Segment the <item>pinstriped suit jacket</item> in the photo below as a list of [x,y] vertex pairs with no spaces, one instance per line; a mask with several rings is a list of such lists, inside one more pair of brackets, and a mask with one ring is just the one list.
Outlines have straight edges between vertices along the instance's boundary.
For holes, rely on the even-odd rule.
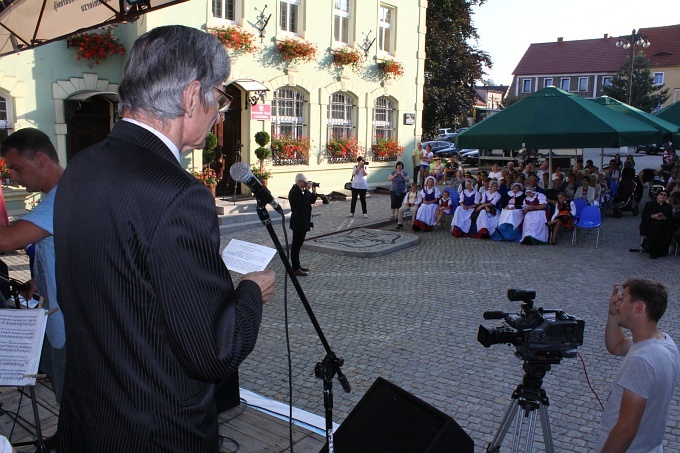
[[133,123],[119,121],[104,141],[80,152],[69,164],[61,179],[55,202],[55,240],[58,289],[66,325],[68,363],[59,422],[60,452],[154,452],[159,451],[218,452],[217,423],[213,394],[215,380],[230,375],[254,347],[262,313],[261,293],[257,284],[245,280],[235,289],[219,253],[219,232],[213,198],[202,184],[182,169],[168,148],[154,135]]

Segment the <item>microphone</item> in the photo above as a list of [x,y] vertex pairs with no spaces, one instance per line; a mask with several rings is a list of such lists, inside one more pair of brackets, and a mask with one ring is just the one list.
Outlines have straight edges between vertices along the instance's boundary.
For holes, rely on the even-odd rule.
[[485,320],[496,319],[504,319],[508,314],[508,313],[500,311],[487,311],[483,313],[483,317]]
[[253,192],[257,200],[270,205],[283,216],[283,210],[273,197],[271,193],[267,188],[263,186],[259,179],[254,176],[248,164],[241,162],[235,162],[230,169],[230,174],[233,179],[238,182],[243,183]]

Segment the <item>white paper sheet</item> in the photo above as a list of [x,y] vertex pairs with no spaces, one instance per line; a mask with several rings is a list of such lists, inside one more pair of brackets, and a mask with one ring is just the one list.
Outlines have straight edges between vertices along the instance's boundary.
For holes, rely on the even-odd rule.
[[42,309],[0,309],[0,386],[18,386],[35,385],[35,378],[26,378],[25,375],[35,375],[38,369],[47,320],[46,310]]
[[264,270],[273,257],[276,253],[276,249],[256,244],[234,239],[232,239],[222,253],[222,258],[229,270],[237,273],[244,274],[251,272]]

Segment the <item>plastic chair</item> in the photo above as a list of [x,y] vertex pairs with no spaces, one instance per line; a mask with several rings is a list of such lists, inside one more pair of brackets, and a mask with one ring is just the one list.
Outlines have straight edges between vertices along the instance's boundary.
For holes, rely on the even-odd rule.
[[588,204],[586,199],[580,198],[576,198],[572,200],[572,204],[573,203],[575,208],[574,221],[578,222],[581,216],[583,210]]
[[572,240],[572,246],[575,245],[577,236],[577,229],[581,228],[586,229],[597,229],[596,248],[598,248],[600,241],[600,233],[602,221],[599,208],[595,206],[586,206],[582,211],[579,220],[574,225]]
[[617,181],[613,180],[611,180],[610,183],[610,188],[612,200],[615,197],[618,189],[618,185]]

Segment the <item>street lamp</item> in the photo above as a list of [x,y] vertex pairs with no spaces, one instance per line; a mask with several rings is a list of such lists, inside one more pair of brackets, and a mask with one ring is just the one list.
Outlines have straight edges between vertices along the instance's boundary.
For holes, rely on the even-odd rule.
[[616,47],[621,47],[626,50],[630,48],[630,68],[628,84],[628,104],[630,105],[632,101],[632,86],[635,50],[636,45],[646,48],[650,46],[650,43],[647,36],[639,35],[634,28],[631,35],[619,37],[616,43]]

